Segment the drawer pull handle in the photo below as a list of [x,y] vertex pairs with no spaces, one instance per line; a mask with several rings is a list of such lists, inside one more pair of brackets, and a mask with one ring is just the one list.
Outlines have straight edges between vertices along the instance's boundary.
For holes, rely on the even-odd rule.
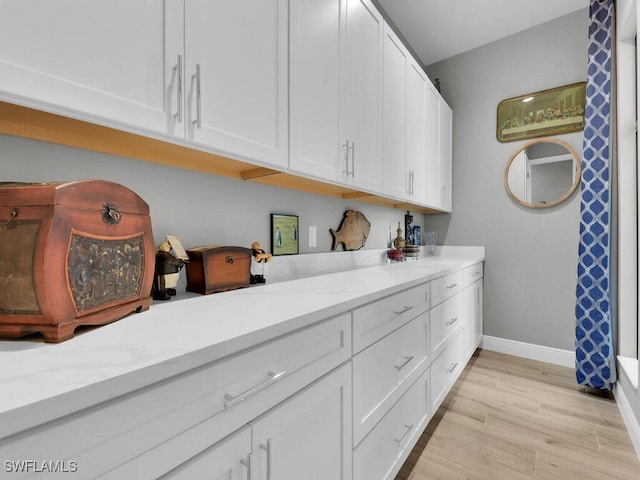
[[413,428],[414,424],[408,425],[405,424],[404,426],[406,429],[406,430],[403,436],[399,439],[394,439],[398,446],[402,445],[402,444],[405,440]]
[[413,308],[413,306],[404,306],[402,310],[398,311],[394,311],[393,313],[397,316],[401,315],[401,314],[405,313]]
[[414,359],[414,356],[404,356],[404,362],[399,365],[394,365],[394,368],[399,371],[400,371]]
[[268,439],[266,443],[267,444],[260,444],[260,449],[261,449],[266,452],[266,480],[271,480],[271,448],[272,440]]
[[458,284],[456,283],[452,283],[448,285],[447,284],[446,289],[451,289],[457,287]]
[[241,459],[240,461],[241,465],[245,467],[247,470],[247,475],[246,480],[251,480],[252,471],[251,470],[251,460],[252,454],[248,454],[246,458],[247,459]]
[[474,274],[473,275],[474,277],[480,275],[481,272],[480,271],[476,271],[472,273]]
[[452,364],[451,365],[449,369],[447,369],[447,373],[451,373],[457,368],[458,364],[457,362]]
[[269,372],[269,378],[263,382],[259,384],[236,396],[229,394],[225,394],[225,408],[228,408],[247,399],[248,398],[257,393],[276,381],[284,375],[285,375],[286,371],[282,371],[277,373]]
[[446,325],[449,326],[453,325],[456,321],[457,323],[458,317],[455,317],[446,322]]

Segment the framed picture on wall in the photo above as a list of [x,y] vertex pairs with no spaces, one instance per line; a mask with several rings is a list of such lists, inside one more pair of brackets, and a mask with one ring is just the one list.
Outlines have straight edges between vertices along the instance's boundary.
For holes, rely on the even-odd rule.
[[299,223],[298,216],[294,215],[278,214],[271,214],[271,251],[272,255],[290,255],[299,253]]
[[586,82],[581,82],[527,94],[501,101],[497,108],[497,139],[501,142],[506,142],[544,136],[549,136],[582,130],[584,126],[584,112],[586,101]]

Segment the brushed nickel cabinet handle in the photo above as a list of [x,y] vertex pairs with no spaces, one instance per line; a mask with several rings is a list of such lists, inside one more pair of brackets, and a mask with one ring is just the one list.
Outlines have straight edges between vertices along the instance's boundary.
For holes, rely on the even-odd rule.
[[244,392],[236,396],[229,394],[225,394],[225,408],[228,408],[241,402],[245,400],[264,389],[276,381],[284,375],[285,375],[286,371],[284,370],[278,373],[270,372],[268,374],[269,378],[263,382],[250,388]]
[[351,173],[351,177],[354,178],[355,174],[355,142],[352,142],[351,147],[352,166]]
[[399,365],[394,365],[394,368],[399,371],[401,370],[407,365],[414,359],[414,356],[405,356],[403,357],[404,361]]
[[453,318],[452,318],[448,321],[446,323],[447,326],[450,326],[453,325],[456,321],[457,323],[458,317],[455,317]]
[[401,314],[405,313],[413,308],[413,306],[404,306],[402,310],[398,311],[393,311],[393,313],[397,316],[401,315]]
[[447,284],[446,289],[450,289],[454,288],[459,284],[455,283],[452,283],[448,285]]
[[252,455],[251,453],[247,455],[246,459],[241,459],[240,462],[247,470],[247,475],[246,480],[251,480],[252,473],[251,466],[251,459]]
[[195,80],[196,96],[196,118],[192,122],[199,130],[201,127],[201,69],[200,64],[196,64],[196,73],[192,75],[192,80]]
[[182,55],[179,54],[177,58],[177,63],[173,69],[177,75],[177,111],[173,115],[176,119],[177,123],[182,123],[183,119],[183,112],[182,114],[183,107],[182,103],[183,89],[183,68]]
[[268,439],[266,443],[267,444],[260,444],[260,448],[264,451],[266,452],[266,480],[271,480],[271,450],[272,440]]
[[345,144],[342,145],[345,150],[345,166],[346,170],[343,171],[343,172],[347,178],[348,177],[353,174],[352,173],[349,168],[349,152],[352,151],[353,145],[353,143],[350,147],[350,141],[347,139]]
[[399,439],[394,439],[394,440],[400,447],[405,440],[413,428],[414,424],[408,425],[405,424],[404,426],[406,429],[406,430],[403,436]]
[[456,363],[451,364],[450,368],[448,370],[447,368],[447,373],[451,373],[455,370],[458,365],[457,361]]

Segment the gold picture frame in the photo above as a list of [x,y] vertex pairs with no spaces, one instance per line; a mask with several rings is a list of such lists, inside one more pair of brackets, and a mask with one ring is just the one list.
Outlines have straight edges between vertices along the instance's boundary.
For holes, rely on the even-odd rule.
[[498,141],[507,142],[545,136],[549,136],[583,130],[584,126],[584,112],[586,101],[586,82],[579,82],[563,86],[506,99],[499,103],[497,109],[497,128],[496,133]]

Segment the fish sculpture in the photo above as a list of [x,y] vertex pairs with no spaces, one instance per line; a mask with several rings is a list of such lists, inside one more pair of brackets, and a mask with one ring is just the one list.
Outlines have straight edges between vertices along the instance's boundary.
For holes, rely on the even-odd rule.
[[344,214],[342,221],[338,230],[330,229],[330,232],[334,238],[332,250],[336,250],[338,245],[342,243],[345,250],[349,251],[361,249],[364,246],[370,231],[371,224],[361,212],[353,210],[347,210]]

